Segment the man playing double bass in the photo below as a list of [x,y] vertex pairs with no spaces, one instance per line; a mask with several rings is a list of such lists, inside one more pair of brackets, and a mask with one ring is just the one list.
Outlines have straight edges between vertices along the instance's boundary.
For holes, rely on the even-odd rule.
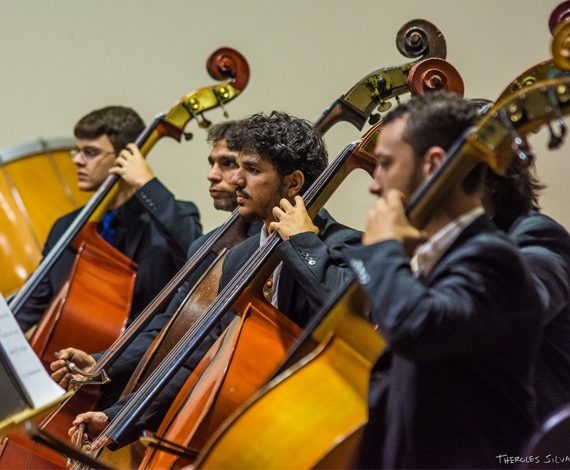
[[[138,264],[138,268],[130,314],[130,320],[137,315],[176,272],[184,261],[186,251],[191,242],[201,234],[198,211],[194,203],[175,200],[174,196],[154,175],[133,142],[145,128],[144,123],[135,111],[127,107],[111,106],[90,112],[75,125],[76,148],[71,155],[76,166],[79,189],[83,191],[95,191],[111,173],[120,176],[120,189],[111,209],[106,213],[98,228],[100,235],[109,243]],[[21,328],[26,331],[38,322],[54,296],[68,277],[75,254],[69,248],[59,261],[38,286],[16,317]],[[79,211],[77,210],[57,220],[52,228],[42,252],[46,255],[71,223]]]
[[[241,216],[251,220],[260,220],[264,224],[261,233],[253,236],[230,250],[224,261],[220,287],[220,293],[252,254],[264,243],[271,232],[277,231],[283,240],[276,252],[280,262],[273,274],[266,297],[286,315],[301,326],[305,326],[312,316],[327,300],[328,296],[346,283],[351,277],[350,270],[340,255],[343,249],[359,242],[361,233],[338,223],[323,209],[312,221],[300,196],[315,180],[327,165],[327,156],[323,141],[309,122],[274,111],[271,115],[257,114],[240,121],[237,131],[229,138],[228,145],[239,152],[237,161],[240,169],[233,176]],[[234,315],[228,311],[221,322],[158,397],[121,444],[137,437],[143,429],[156,429],[172,401],[188,376]],[[90,437],[96,436],[124,405],[125,399],[103,412],[89,412],[78,416],[69,432],[73,435],[80,424],[87,424],[87,431]]]
[[[480,163],[464,180],[453,187],[421,232],[410,224],[405,215],[403,201],[435,173],[446,158],[448,149],[477,119],[477,107],[457,96],[436,92],[413,99],[388,114],[375,149],[379,164],[370,190],[379,197],[369,214],[362,247],[347,250],[346,255],[369,299],[372,321],[377,323],[390,348],[376,363],[371,385],[371,407],[359,466],[373,468],[479,468],[500,466],[499,455],[516,455],[534,427],[533,370],[539,341],[542,307],[532,279],[516,247],[506,235],[495,228],[483,214],[482,200],[485,168]],[[410,247],[420,242],[412,261],[409,256]]]
[[[195,283],[215,258],[212,252],[190,275],[163,312],[155,314],[149,324],[120,355],[106,371],[112,382],[102,388],[103,395],[102,406],[106,403],[111,404],[115,402],[142,357],[162,328],[178,309]],[[207,176],[210,186],[209,190],[215,210],[232,211],[237,207],[236,194],[236,186],[232,181],[234,174],[237,170],[237,152],[229,149],[226,140],[237,125],[236,121],[226,121],[213,125],[208,131],[208,142],[212,145],[208,158],[211,168]],[[76,348],[66,348],[60,351],[59,359],[51,363],[52,377],[65,387],[69,385],[71,374],[65,363],[65,359],[71,359],[76,366],[87,372],[95,364],[99,354],[92,356]],[[205,242],[215,231],[215,229],[193,241],[187,252],[187,257],[191,258]],[[259,232],[260,224],[255,224],[250,227],[251,235]]]

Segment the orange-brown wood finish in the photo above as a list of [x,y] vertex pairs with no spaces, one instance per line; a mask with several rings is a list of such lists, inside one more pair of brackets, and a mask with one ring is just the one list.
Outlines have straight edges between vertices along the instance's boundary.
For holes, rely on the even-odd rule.
[[75,347],[91,354],[108,348],[118,337],[126,325],[130,312],[136,276],[136,263],[108,243],[98,234],[96,224],[90,221],[84,228],[75,241],[79,247],[70,277],[57,295],[38,325],[30,341],[34,350],[46,365],[56,360],[54,353],[66,347]]
[[[195,467],[202,468],[350,468],[356,450],[360,432],[368,417],[368,386],[371,369],[384,344],[379,335],[361,314],[365,307],[365,295],[355,284],[334,306],[311,332],[306,332],[300,344],[287,360],[291,367],[281,367],[284,371],[264,386],[240,407],[211,437],[208,444],[204,446]],[[244,445],[244,436],[256,436]]]
[[[250,298],[250,302],[245,308],[242,315],[235,317],[230,325],[188,380],[185,392],[179,394],[177,400],[170,409],[157,434],[165,439],[196,450],[202,449],[206,440],[232,412],[266,382],[285,356],[287,351],[301,332],[300,328],[293,323],[264,300],[257,298]],[[140,468],[171,468],[187,462],[179,462],[179,458],[171,454],[149,450]]]
[[53,139],[44,141],[37,141],[0,151],[0,225],[1,229],[0,248],[0,264],[2,268],[0,275],[0,291],[5,297],[13,293],[21,286],[40,261],[43,244],[54,221],[59,217],[82,205],[89,197],[89,193],[80,193],[77,188],[75,168],[69,156],[69,151],[73,145],[72,139]]

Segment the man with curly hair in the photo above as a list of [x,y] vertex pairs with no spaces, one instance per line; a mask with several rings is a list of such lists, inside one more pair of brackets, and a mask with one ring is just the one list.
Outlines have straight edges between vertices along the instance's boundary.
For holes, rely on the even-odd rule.
[[[249,220],[263,222],[261,233],[253,236],[231,249],[224,260],[219,292],[223,289],[272,232],[277,232],[283,240],[275,252],[280,262],[272,276],[272,290],[267,299],[302,328],[326,302],[329,295],[341,288],[351,278],[350,269],[341,256],[341,251],[346,247],[360,243],[361,233],[336,222],[324,209],[312,221],[301,196],[327,166],[327,155],[324,143],[309,122],[278,112],[273,112],[269,115],[256,114],[242,120],[234,133],[227,137],[228,148],[238,151],[238,170],[233,174],[232,181],[237,187],[236,192],[240,215]],[[134,426],[125,434],[119,444],[123,445],[136,438],[143,429],[156,429],[169,406],[189,375],[235,315],[227,311],[221,321]],[[69,435],[74,434],[80,424],[89,424],[87,430],[91,437],[102,430],[110,418],[116,415],[125,403],[124,399],[102,412],[86,413],[77,417]]]

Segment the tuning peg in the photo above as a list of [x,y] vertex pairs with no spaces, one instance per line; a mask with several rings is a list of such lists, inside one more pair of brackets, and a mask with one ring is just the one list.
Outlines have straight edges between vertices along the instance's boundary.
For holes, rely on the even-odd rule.
[[532,152],[528,143],[521,135],[513,124],[512,118],[518,121],[522,115],[522,111],[518,110],[518,106],[514,106],[508,111],[504,108],[499,109],[499,117],[508,131],[512,139],[511,147],[516,156],[519,160],[528,162],[531,161],[528,156],[532,156]]
[[387,101],[381,101],[377,108],[377,110],[381,113],[388,111],[392,107],[392,103],[391,103]]
[[370,115],[367,122],[371,125],[372,125],[376,124],[381,118],[380,114],[376,113],[370,114]]
[[198,123],[198,127],[207,129],[208,128],[212,125],[212,122],[206,118],[203,114],[203,112],[196,116],[196,118]]
[[558,126],[558,130],[557,132],[549,121],[548,126],[550,137],[547,145],[549,149],[555,149],[559,147],[562,143],[567,132],[567,127],[563,118],[562,111],[561,111],[559,102],[554,91],[549,87],[547,93],[551,107],[556,118],[556,122]]
[[548,128],[550,136],[547,144],[549,149],[555,149],[559,147],[562,143],[567,132],[567,127],[564,121],[561,119],[557,120],[558,126],[558,132],[555,131],[551,123],[548,123]]
[[222,101],[219,101],[220,108],[222,109],[223,113],[223,115],[226,119],[229,118],[229,114],[226,109]]
[[225,108],[224,103],[228,98],[228,92],[226,88],[225,87],[221,87],[218,89],[214,89],[214,94],[218,104],[223,111],[223,114],[225,118],[229,118],[229,114]]

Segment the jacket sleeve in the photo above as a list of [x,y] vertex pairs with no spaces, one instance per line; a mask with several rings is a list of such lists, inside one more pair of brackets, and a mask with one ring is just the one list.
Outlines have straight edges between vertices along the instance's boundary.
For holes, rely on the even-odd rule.
[[359,244],[361,239],[361,232],[336,224],[328,230],[321,238],[312,232],[301,233],[293,236],[279,245],[276,252],[278,257],[293,276],[298,284],[303,287],[310,305],[312,309],[320,309],[326,302],[329,294],[336,292],[353,278],[351,269],[342,256],[342,252],[347,248]]
[[202,232],[198,208],[191,202],[175,200],[174,195],[156,178],[154,178],[135,193],[135,198],[144,208],[168,242],[173,252],[179,259],[185,259],[186,253],[192,242],[200,236]]
[[349,250],[346,254],[357,277],[367,294],[371,310],[372,321],[377,324],[395,352],[413,361],[427,361],[431,359],[464,352],[496,350],[513,329],[522,326],[528,331],[528,325],[537,325],[540,308],[538,296],[532,286],[532,282],[517,252],[505,242],[499,244],[494,239],[481,237],[478,243],[473,243],[453,251],[437,272],[430,274],[428,286],[414,277],[409,266],[409,260],[401,244],[392,240]]
[[544,308],[543,325],[547,324],[562,311],[567,308],[570,297],[570,236],[564,228],[545,216],[537,215],[526,219],[509,234],[513,240],[519,247],[521,253],[533,278]]

